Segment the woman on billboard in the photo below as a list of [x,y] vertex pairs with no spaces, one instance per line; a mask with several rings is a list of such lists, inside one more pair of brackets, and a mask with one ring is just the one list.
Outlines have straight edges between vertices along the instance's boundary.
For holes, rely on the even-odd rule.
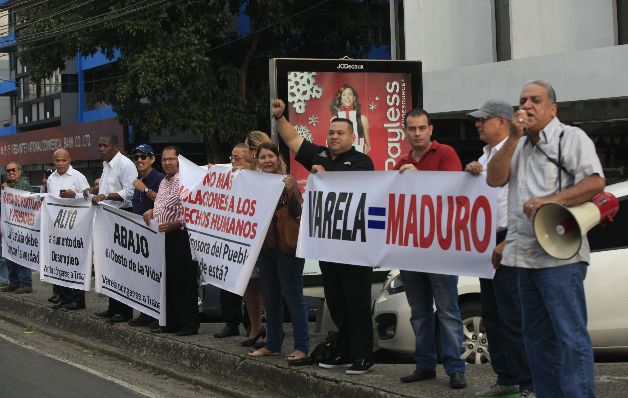
[[335,95],[330,108],[333,117],[337,117],[351,120],[356,131],[356,141],[352,144],[357,150],[365,154],[369,153],[371,149],[371,145],[369,133],[369,125],[367,117],[361,114],[361,107],[358,94],[354,87],[348,83],[341,86]]

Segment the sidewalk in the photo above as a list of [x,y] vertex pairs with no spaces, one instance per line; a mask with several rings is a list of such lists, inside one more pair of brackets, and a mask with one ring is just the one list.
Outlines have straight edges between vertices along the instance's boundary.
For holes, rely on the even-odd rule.
[[[440,365],[437,369],[437,379],[419,383],[401,384],[398,377],[412,372],[414,366],[410,364],[378,364],[366,375],[347,376],[343,370],[326,370],[316,366],[290,367],[281,356],[250,359],[247,355],[249,349],[239,346],[243,336],[218,339],[211,336],[222,328],[222,324],[202,323],[198,336],[178,337],[173,334],[153,334],[146,327],[134,328],[125,324],[110,324],[106,321],[93,317],[94,312],[106,309],[107,298],[92,291],[86,294],[87,309],[81,311],[51,310],[46,299],[51,295],[52,285],[39,281],[38,273],[33,273],[34,293],[23,295],[0,293],[0,317],[32,327],[36,327],[45,333],[52,334],[82,345],[96,345],[110,354],[147,365],[158,364],[162,370],[171,372],[173,377],[189,378],[190,383],[205,383],[219,391],[239,396],[238,390],[251,388],[260,392],[259,396],[327,397],[469,397],[475,391],[495,381],[490,365],[469,365],[467,374],[468,388],[461,390],[451,390],[448,385],[448,379]],[[613,383],[606,388],[598,382],[598,395],[603,396],[618,396],[613,392],[618,386]],[[292,333],[287,324],[283,353],[290,353],[292,346]],[[324,339],[325,333],[312,334],[312,347]],[[628,388],[628,381],[624,380],[621,385],[622,389]],[[612,374],[622,374],[619,369]],[[602,379],[612,377],[605,374]]]

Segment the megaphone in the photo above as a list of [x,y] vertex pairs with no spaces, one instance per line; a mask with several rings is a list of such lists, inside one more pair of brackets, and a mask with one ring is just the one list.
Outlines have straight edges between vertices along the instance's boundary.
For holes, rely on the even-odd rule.
[[612,221],[618,210],[619,204],[615,196],[607,192],[602,192],[593,197],[591,201],[574,207],[567,207],[559,204],[551,203],[541,206],[534,215],[533,224],[535,235],[540,245],[546,253],[555,258],[565,260],[571,258],[577,254],[582,244],[582,237],[591,229],[598,224]]

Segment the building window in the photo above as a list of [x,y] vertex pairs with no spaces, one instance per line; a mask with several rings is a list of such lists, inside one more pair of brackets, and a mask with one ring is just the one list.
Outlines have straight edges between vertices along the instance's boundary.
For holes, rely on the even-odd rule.
[[617,22],[618,44],[621,45],[628,44],[628,0],[616,0]]
[[496,61],[503,61],[512,59],[510,28],[510,8],[509,4],[510,0],[494,0],[495,18],[495,34],[496,56]]

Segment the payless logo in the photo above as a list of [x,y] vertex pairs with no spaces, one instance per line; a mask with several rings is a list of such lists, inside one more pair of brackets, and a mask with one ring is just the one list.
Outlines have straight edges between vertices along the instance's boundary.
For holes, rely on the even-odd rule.
[[365,215],[366,193],[356,194],[348,192],[332,192],[308,191],[309,219],[309,237],[349,241],[357,241],[366,242],[366,220]]

